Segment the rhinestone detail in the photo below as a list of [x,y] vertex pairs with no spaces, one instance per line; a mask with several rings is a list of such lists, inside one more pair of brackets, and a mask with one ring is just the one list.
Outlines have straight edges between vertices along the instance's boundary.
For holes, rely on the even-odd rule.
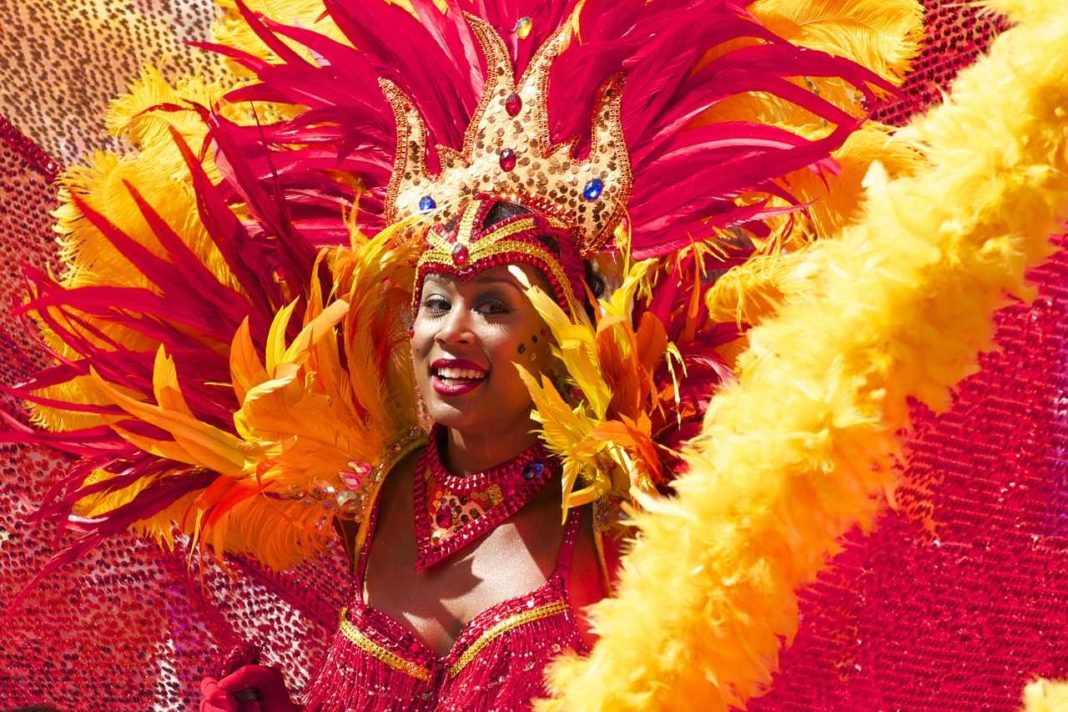
[[512,93],[505,99],[505,108],[508,115],[514,117],[518,115],[522,108],[522,98],[516,93]]
[[601,196],[604,186],[603,181],[599,178],[594,178],[587,182],[583,190],[583,198],[588,201],[595,201]]
[[499,162],[501,169],[507,172],[510,172],[516,167],[517,159],[514,149],[506,148],[499,153]]
[[514,30],[516,35],[520,40],[525,39],[530,35],[532,27],[532,18],[528,16],[523,16],[517,20]]

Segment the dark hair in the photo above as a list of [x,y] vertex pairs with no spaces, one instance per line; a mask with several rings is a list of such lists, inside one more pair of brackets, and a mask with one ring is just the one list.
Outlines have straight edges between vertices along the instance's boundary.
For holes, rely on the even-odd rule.
[[[505,201],[499,201],[489,210],[482,226],[485,229],[510,218],[520,215],[528,214],[532,211],[522,205]],[[557,256],[561,256],[560,247],[555,237],[545,234],[535,236],[547,249]]]
[[531,213],[529,209],[519,204],[505,201],[498,201],[489,210],[481,228],[485,229],[512,217]]
[[599,275],[591,262],[585,261],[583,262],[585,270],[584,279],[590,290],[597,299],[601,298],[604,294],[606,290],[606,281]]

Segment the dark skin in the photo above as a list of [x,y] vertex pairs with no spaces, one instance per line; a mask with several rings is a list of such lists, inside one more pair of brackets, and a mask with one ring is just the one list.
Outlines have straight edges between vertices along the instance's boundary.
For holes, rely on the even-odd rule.
[[[463,550],[444,563],[422,572],[415,569],[415,540],[413,527],[412,482],[418,454],[401,462],[382,486],[379,518],[367,568],[364,591],[365,601],[405,625],[440,656],[447,654],[459,633],[477,614],[501,602],[531,592],[543,584],[552,573],[563,534],[559,486],[546,488],[536,499],[473,546]],[[604,597],[590,519],[587,510],[574,551],[569,582],[569,597],[580,618],[580,631],[587,643],[594,642],[580,610]]]
[[[426,279],[412,334],[413,364],[429,415],[446,430],[445,464],[454,474],[469,474],[505,462],[531,445],[536,437],[529,415],[532,404],[513,364],[519,363],[535,374],[551,362],[549,339],[544,337],[544,324],[525,296],[513,270],[499,266],[463,282],[443,276]],[[479,613],[502,602],[529,593],[544,584],[554,569],[563,533],[560,484],[556,481],[516,514],[473,545],[427,571],[416,571],[412,494],[418,451],[400,462],[385,480],[380,494],[377,529],[371,543],[364,590],[365,602],[405,625],[434,652],[445,656],[464,627]],[[604,596],[588,506],[573,554],[569,582],[569,597],[579,616],[581,633],[588,643],[594,642],[580,611]],[[441,396],[432,389],[430,364],[440,358],[463,358],[487,370],[486,382],[462,397]],[[544,282],[536,271],[523,271],[535,283]]]

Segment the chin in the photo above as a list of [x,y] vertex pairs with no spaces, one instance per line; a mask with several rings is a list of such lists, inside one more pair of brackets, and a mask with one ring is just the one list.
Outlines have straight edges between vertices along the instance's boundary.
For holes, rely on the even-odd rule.
[[466,430],[470,429],[472,425],[472,420],[477,425],[478,418],[472,418],[470,412],[447,405],[439,403],[428,404],[427,412],[432,422],[437,425],[454,430]]
[[496,413],[491,409],[487,409],[484,403],[468,399],[464,404],[455,404],[433,394],[426,402],[427,413],[432,421],[436,424],[453,430],[476,430],[492,421]]
[[428,415],[434,424],[463,433],[481,433],[497,431],[511,423],[521,423],[528,419],[532,406],[528,403],[521,408],[511,408],[501,405],[500,399],[489,399],[481,398],[476,402],[465,403],[462,407],[445,401],[434,396],[426,402]]

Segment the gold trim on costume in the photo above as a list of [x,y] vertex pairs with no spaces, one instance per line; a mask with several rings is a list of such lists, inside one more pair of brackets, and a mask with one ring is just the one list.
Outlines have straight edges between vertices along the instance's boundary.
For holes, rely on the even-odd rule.
[[548,272],[552,280],[561,287],[569,300],[577,298],[572,289],[570,280],[557,259],[546,249],[530,243],[507,240],[511,235],[523,232],[518,226],[528,230],[531,226],[528,221],[522,220],[505,226],[472,243],[450,243],[443,237],[432,230],[427,235],[427,248],[423,253],[418,263],[419,269],[428,264],[440,264],[449,267],[453,267],[452,248],[457,244],[464,244],[470,250],[467,265],[472,270],[484,259],[503,254],[511,256],[525,255],[538,261],[538,266]]
[[429,669],[416,663],[404,659],[380,645],[364,634],[346,618],[347,608],[341,610],[340,629],[346,639],[368,654],[391,668],[404,673],[423,682],[429,682],[431,678],[431,673]]
[[468,647],[455,663],[448,670],[448,677],[455,677],[488,645],[496,638],[521,625],[568,611],[567,604],[557,601],[509,617],[496,624],[483,633],[472,645]]

